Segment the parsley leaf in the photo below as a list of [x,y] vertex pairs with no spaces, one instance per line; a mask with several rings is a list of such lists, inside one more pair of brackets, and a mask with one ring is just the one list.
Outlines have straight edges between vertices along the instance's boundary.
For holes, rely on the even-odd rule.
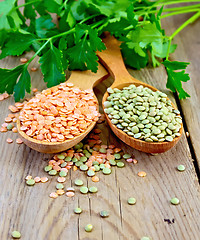
[[[27,5],[25,5],[24,8],[24,16],[28,19],[35,19],[36,15],[34,8],[33,10],[33,5],[29,4]],[[25,3],[28,3],[32,1],[33,0],[25,0]]]
[[17,56],[21,55],[24,51],[28,49],[31,44],[36,40],[33,35],[29,34],[23,34],[19,32],[11,32],[9,35],[8,41],[5,45],[5,47],[3,47],[2,52],[0,56],[0,59],[5,58],[5,57],[10,55]]
[[27,68],[26,64],[25,67],[21,70],[23,70],[19,79],[17,83],[14,87],[14,95],[15,101],[19,101],[19,100],[24,98],[25,94],[25,91],[29,93],[30,93],[31,88],[31,84],[30,75],[27,69]]
[[129,38],[134,45],[135,43],[135,48],[138,49],[137,51],[140,56],[140,51],[138,51],[139,49],[144,50],[142,49],[147,49],[149,45],[150,45],[154,54],[159,54],[162,50],[163,38],[162,34],[157,28],[155,24],[156,23],[148,23],[150,24],[145,24],[147,25],[137,27],[135,30],[131,31],[130,32],[127,36],[128,40]]
[[47,87],[51,87],[60,84],[60,83],[65,81],[65,75],[62,64],[62,52],[56,48],[52,43],[51,46],[49,50],[44,54],[40,57],[39,63],[41,64],[41,70],[44,76],[44,81],[47,82]]
[[63,1],[61,0],[50,0],[52,1],[47,0],[43,0],[44,5],[47,11],[54,13],[57,13],[59,16],[61,9],[61,8]]
[[147,65],[148,61],[148,54],[146,52],[142,52],[144,53],[142,56],[137,53],[133,47],[133,49],[129,48],[125,42],[123,43],[122,43],[120,47],[121,47],[122,53],[125,63],[126,64],[136,69],[140,69],[145,67]]
[[4,69],[0,68],[0,77],[1,75],[0,82],[0,93],[7,92],[8,94],[12,94],[14,90],[14,87],[16,83],[18,78],[22,72],[24,67],[24,65],[20,65],[12,69]]
[[[19,101],[19,100],[24,98],[25,94],[25,90],[26,91],[29,93],[30,93],[31,85],[30,76],[27,69],[27,65],[25,63],[24,65],[20,65],[12,69],[4,69],[0,68],[0,77],[1,75],[0,82],[0,93],[7,92],[8,94],[12,94],[14,91],[14,95],[15,101]],[[18,79],[19,77],[19,81]]]
[[50,15],[46,15],[36,19],[35,24],[36,29],[36,33],[39,37],[44,38],[47,36],[48,36],[49,30],[53,29],[55,26],[55,25],[52,21],[52,19]]
[[[179,96],[180,99],[184,99],[188,97],[190,97],[190,96],[187,92],[186,93],[182,87],[182,83],[180,82],[186,82],[190,79],[189,74],[185,73],[185,70],[189,63],[187,62],[179,62],[175,61],[171,62],[172,61],[165,60],[163,63],[163,64],[166,68],[167,73],[168,73],[167,85],[166,86],[173,92],[178,92]],[[183,70],[181,71],[176,71],[178,70]]]
[[97,30],[95,30],[84,24],[80,25],[81,24],[77,25],[76,24],[75,41],[76,45],[68,49],[67,50],[68,58],[69,56],[70,66],[69,64],[70,69],[79,69],[83,70],[88,69],[92,70],[93,72],[97,72],[98,68],[98,64],[97,62],[98,58],[95,53],[98,49],[100,51],[106,48],[104,44],[98,36],[98,34]]
[[14,28],[14,27],[19,28],[20,24],[22,24],[23,23],[18,14],[17,10],[13,9],[15,8],[15,4],[16,0],[5,0],[0,2],[0,30],[2,29],[6,29],[8,30]]

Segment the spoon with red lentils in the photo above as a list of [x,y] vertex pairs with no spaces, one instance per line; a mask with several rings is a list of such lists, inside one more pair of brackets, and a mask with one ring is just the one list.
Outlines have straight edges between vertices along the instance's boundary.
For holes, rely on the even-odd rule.
[[44,90],[28,101],[21,110],[17,124],[18,131],[25,144],[31,148],[40,152],[47,153],[54,153],[63,151],[70,148],[81,141],[94,127],[99,117],[98,106],[98,102],[92,88],[97,85],[101,81],[108,77],[107,71],[99,64],[97,74],[90,71],[72,71],[69,80],[57,86]]

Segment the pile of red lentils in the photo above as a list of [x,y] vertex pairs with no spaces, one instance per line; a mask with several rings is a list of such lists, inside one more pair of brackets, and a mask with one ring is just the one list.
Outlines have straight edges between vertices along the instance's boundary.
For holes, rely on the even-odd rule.
[[98,105],[96,98],[95,98],[92,90],[82,90],[75,86],[71,83],[66,82],[59,85],[45,90],[38,94],[33,98],[24,104],[24,106],[20,113],[19,117],[21,124],[21,130],[25,132],[29,136],[35,139],[48,142],[61,142],[75,137],[86,131],[91,123],[98,120],[99,115],[97,107]]

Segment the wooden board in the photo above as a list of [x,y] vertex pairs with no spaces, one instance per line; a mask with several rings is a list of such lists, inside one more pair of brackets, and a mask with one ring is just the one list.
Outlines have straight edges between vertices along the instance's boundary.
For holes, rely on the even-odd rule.
[[[17,135],[10,132],[0,134],[1,167],[0,172],[0,214],[1,218],[0,231],[1,240],[7,240],[11,239],[10,235],[13,230],[17,230],[21,232],[23,240],[62,240],[66,239],[73,240],[79,239],[84,240],[138,240],[144,236],[148,236],[155,240],[166,239],[181,240],[200,239],[200,226],[199,222],[200,210],[200,199],[198,179],[193,165],[193,161],[185,134],[177,145],[171,150],[163,154],[154,156],[137,151],[127,146],[114,136],[106,123],[97,125],[102,131],[101,138],[105,144],[113,143],[125,151],[135,155],[138,164],[127,164],[123,169],[115,168],[109,177],[99,173],[100,183],[94,183],[81,172],[77,171],[69,173],[65,187],[74,186],[74,181],[77,177],[83,180],[88,186],[97,185],[99,192],[95,194],[82,195],[77,191],[74,198],[69,198],[62,196],[54,200],[49,197],[49,193],[55,190],[56,177],[50,177],[50,181],[44,184],[40,183],[32,187],[26,186],[24,178],[29,174],[36,176],[48,176],[43,170],[51,156],[34,151],[24,145],[10,144],[6,143],[7,136],[16,139]],[[154,86],[169,95],[175,104],[174,96],[165,88],[166,76],[165,69],[161,67],[156,69],[148,68],[138,71],[129,70],[137,78]],[[13,97],[0,102],[0,124],[8,114],[8,106],[14,103]],[[41,72],[31,72],[33,87],[41,89],[45,88],[45,84],[41,81]],[[106,87],[111,85],[112,78],[109,78],[94,89],[100,102]],[[0,67],[10,68],[19,64],[19,58],[9,57],[0,62]],[[110,214],[109,218],[103,219],[98,215],[100,210],[108,210]],[[84,226],[89,223],[93,223],[94,229],[91,233],[84,232]],[[176,206],[170,205],[170,199],[175,196],[180,199],[180,204]],[[138,200],[135,206],[128,205],[126,200],[130,197],[134,197]],[[80,216],[73,213],[73,209],[79,205],[84,210]],[[185,172],[179,172],[175,169],[179,164],[183,164],[187,167]],[[137,177],[137,173],[142,170],[148,173],[144,178]],[[191,89],[197,89],[199,82],[195,85],[191,82]],[[195,52],[189,52],[190,58],[195,58]],[[184,43],[179,45],[183,52],[186,47]],[[39,66],[35,60],[30,66]],[[187,127],[190,120],[189,115],[186,119]],[[191,97],[191,107],[195,104]],[[200,135],[198,127],[195,134]],[[29,58],[32,54],[28,53],[25,55]],[[190,109],[192,118],[194,109]],[[192,139],[194,133],[190,131]],[[171,223],[164,220],[168,219]]]
[[[199,70],[200,48],[200,22],[199,20],[191,24],[179,33],[174,39],[174,43],[178,43],[178,47],[174,54],[172,54],[171,60],[174,60],[187,62],[191,62],[187,69],[187,71],[192,79],[188,82],[182,84],[191,97],[185,100],[180,101],[180,103],[186,123],[187,129],[190,134],[189,143],[191,139],[191,151],[194,152],[194,158],[196,158],[199,167],[200,169],[200,147],[199,149],[200,141],[199,135],[200,123],[200,105],[199,107],[200,99],[199,76]],[[163,25],[167,30],[167,34],[171,34],[185,21],[193,15],[191,14],[184,14],[171,18],[163,20]],[[170,25],[170,29],[166,27]]]

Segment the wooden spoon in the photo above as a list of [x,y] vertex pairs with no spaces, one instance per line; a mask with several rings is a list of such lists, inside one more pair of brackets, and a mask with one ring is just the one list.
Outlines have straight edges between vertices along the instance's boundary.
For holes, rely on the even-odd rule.
[[[96,123],[96,121],[92,122],[90,126],[88,127],[86,131],[77,136],[72,139],[63,141],[64,142],[46,142],[34,139],[25,134],[26,133],[21,130],[20,129],[20,121],[18,118],[17,125],[18,131],[21,137],[25,144],[31,148],[40,152],[47,153],[55,153],[63,151],[72,147],[78,143],[92,130]],[[66,81],[75,84],[73,85],[78,87],[82,90],[91,89],[95,86],[101,81],[107,78],[109,74],[107,72],[103,67],[99,64],[97,73],[94,73],[88,70],[86,71],[72,71],[71,75],[68,81]]]
[[[123,60],[120,50],[120,42],[112,36],[108,35],[103,40],[107,48],[107,49],[101,52],[96,52],[100,59],[100,62],[105,66],[113,77],[114,81],[110,88],[116,88],[121,89],[130,85],[130,84],[134,84],[137,86],[142,85],[149,88],[154,91],[159,90],[151,86],[136,79],[130,75],[125,66]],[[105,112],[104,112],[109,125],[114,133],[119,138],[124,142],[134,148],[141,151],[149,153],[161,153],[166,151],[173,147],[179,140],[181,136],[174,138],[172,142],[146,142],[142,140],[136,139],[128,135],[124,132],[116,127],[111,121]],[[102,104],[104,110],[104,102],[108,98],[108,93],[106,92],[103,97]],[[182,134],[183,127],[181,125],[180,134]],[[174,104],[171,105],[175,108]]]

